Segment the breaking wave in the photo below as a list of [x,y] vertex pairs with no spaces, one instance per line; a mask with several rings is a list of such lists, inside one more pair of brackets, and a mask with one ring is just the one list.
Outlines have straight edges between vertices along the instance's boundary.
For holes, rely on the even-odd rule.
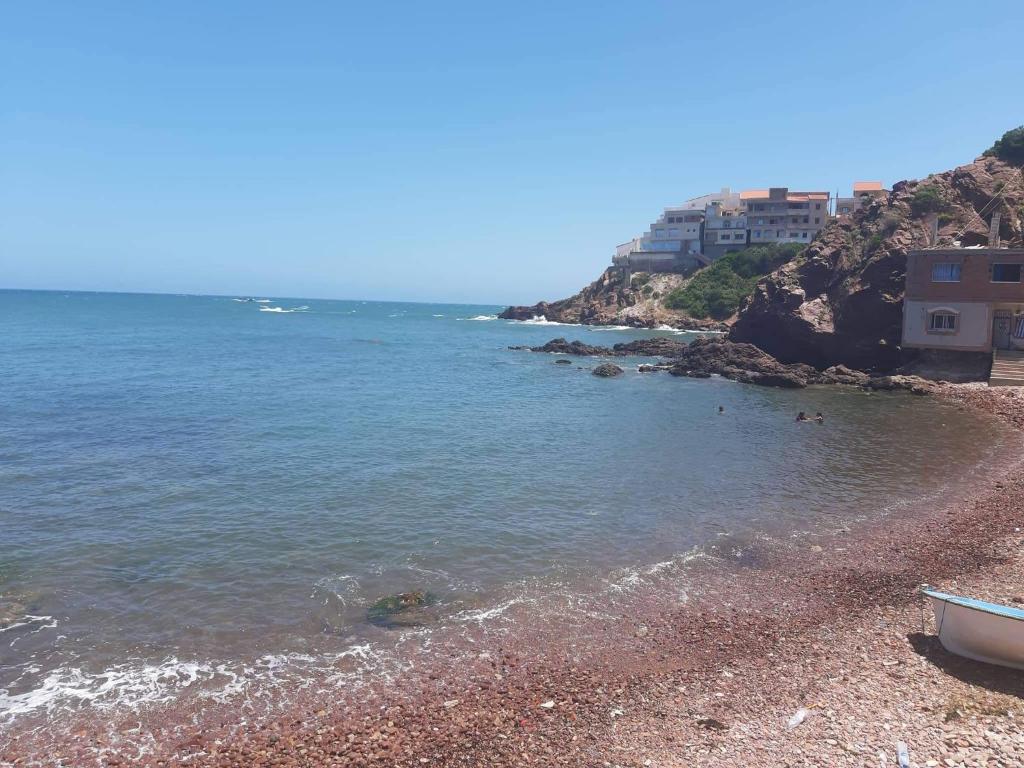
[[273,313],[286,313],[305,312],[309,311],[309,307],[304,305],[299,307],[289,308],[283,308],[278,306],[272,307],[260,307],[258,311]]

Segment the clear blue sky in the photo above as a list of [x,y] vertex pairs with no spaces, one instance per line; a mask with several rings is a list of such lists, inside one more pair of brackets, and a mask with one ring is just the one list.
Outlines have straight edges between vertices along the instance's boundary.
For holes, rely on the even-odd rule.
[[41,2],[5,3],[0,36],[0,287],[248,294],[321,297],[523,303],[569,295],[602,272],[616,244],[642,231],[664,206],[720,188],[776,185],[846,191],[854,179],[910,179],[970,161],[1006,130],[1024,122],[1024,2],[818,3],[557,2],[465,3]]

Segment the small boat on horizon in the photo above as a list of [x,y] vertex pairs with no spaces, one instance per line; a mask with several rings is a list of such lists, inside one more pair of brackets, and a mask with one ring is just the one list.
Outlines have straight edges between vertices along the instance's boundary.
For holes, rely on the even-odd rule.
[[925,586],[920,590],[930,601],[934,613],[938,637],[943,647],[952,653],[986,663],[1024,670],[1024,609],[941,592]]

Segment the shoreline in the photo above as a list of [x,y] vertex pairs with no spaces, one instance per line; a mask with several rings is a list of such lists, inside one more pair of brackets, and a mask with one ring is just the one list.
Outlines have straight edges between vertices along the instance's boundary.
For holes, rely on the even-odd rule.
[[[895,739],[906,740],[916,763],[944,759],[939,750],[928,751],[949,710],[930,712],[906,693],[921,678],[928,683],[920,698],[937,688],[970,704],[971,687],[954,674],[979,674],[974,665],[943,653],[927,629],[922,635],[914,588],[923,580],[939,585],[959,576],[981,594],[1005,601],[1010,596],[997,594],[1000,574],[1024,567],[1007,556],[1024,503],[1024,482],[1009,478],[1024,467],[1024,445],[1014,444],[1008,454],[941,508],[889,515],[813,545],[804,539],[774,549],[746,541],[735,558],[689,565],[686,576],[701,585],[680,605],[667,607],[663,594],[638,594],[630,611],[593,619],[581,627],[534,626],[505,642],[490,642],[454,676],[447,660],[438,658],[405,676],[402,686],[371,689],[336,700],[301,698],[280,717],[249,728],[240,712],[224,708],[187,738],[159,745],[152,757],[117,755],[117,745],[107,743],[101,765],[399,765],[698,765],[877,764],[880,748],[895,763]],[[1015,392],[968,386],[940,387],[936,396],[1024,428],[1024,399]],[[1013,688],[978,701],[1022,714],[1023,675]],[[80,765],[97,743],[84,733],[67,765]],[[812,712],[804,723],[788,732],[784,722],[801,706]],[[1016,722],[1005,716],[982,732],[1005,725],[1013,739],[1024,742]],[[892,710],[888,720],[871,717],[869,703],[881,712]],[[910,716],[928,724],[911,729],[904,724]],[[17,756],[0,748],[0,764]],[[549,643],[538,653],[539,638]]]

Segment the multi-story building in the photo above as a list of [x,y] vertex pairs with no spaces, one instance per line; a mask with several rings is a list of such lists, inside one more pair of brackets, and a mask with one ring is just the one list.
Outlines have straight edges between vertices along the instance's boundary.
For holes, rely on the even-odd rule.
[[706,205],[704,218],[703,253],[709,260],[714,261],[732,250],[740,250],[747,247],[748,236],[746,211],[739,204],[738,198],[732,206],[723,201],[716,200]]
[[719,193],[706,195],[691,199],[680,205],[667,208],[643,235],[617,246],[613,264],[617,266],[628,267],[633,271],[687,271],[709,263],[702,250],[703,227],[706,207],[714,202],[739,207],[739,195],[724,187]]
[[885,199],[888,194],[881,181],[858,181],[853,184],[852,196],[847,198],[836,198],[836,216],[841,217],[849,216],[874,199]]
[[992,350],[1024,349],[1024,249],[970,248],[935,248],[908,252],[903,317],[902,344],[906,347],[988,353]]
[[765,190],[747,190],[740,194],[741,201],[746,210],[750,245],[777,243],[809,243],[829,220],[829,192],[790,192],[785,186]]

